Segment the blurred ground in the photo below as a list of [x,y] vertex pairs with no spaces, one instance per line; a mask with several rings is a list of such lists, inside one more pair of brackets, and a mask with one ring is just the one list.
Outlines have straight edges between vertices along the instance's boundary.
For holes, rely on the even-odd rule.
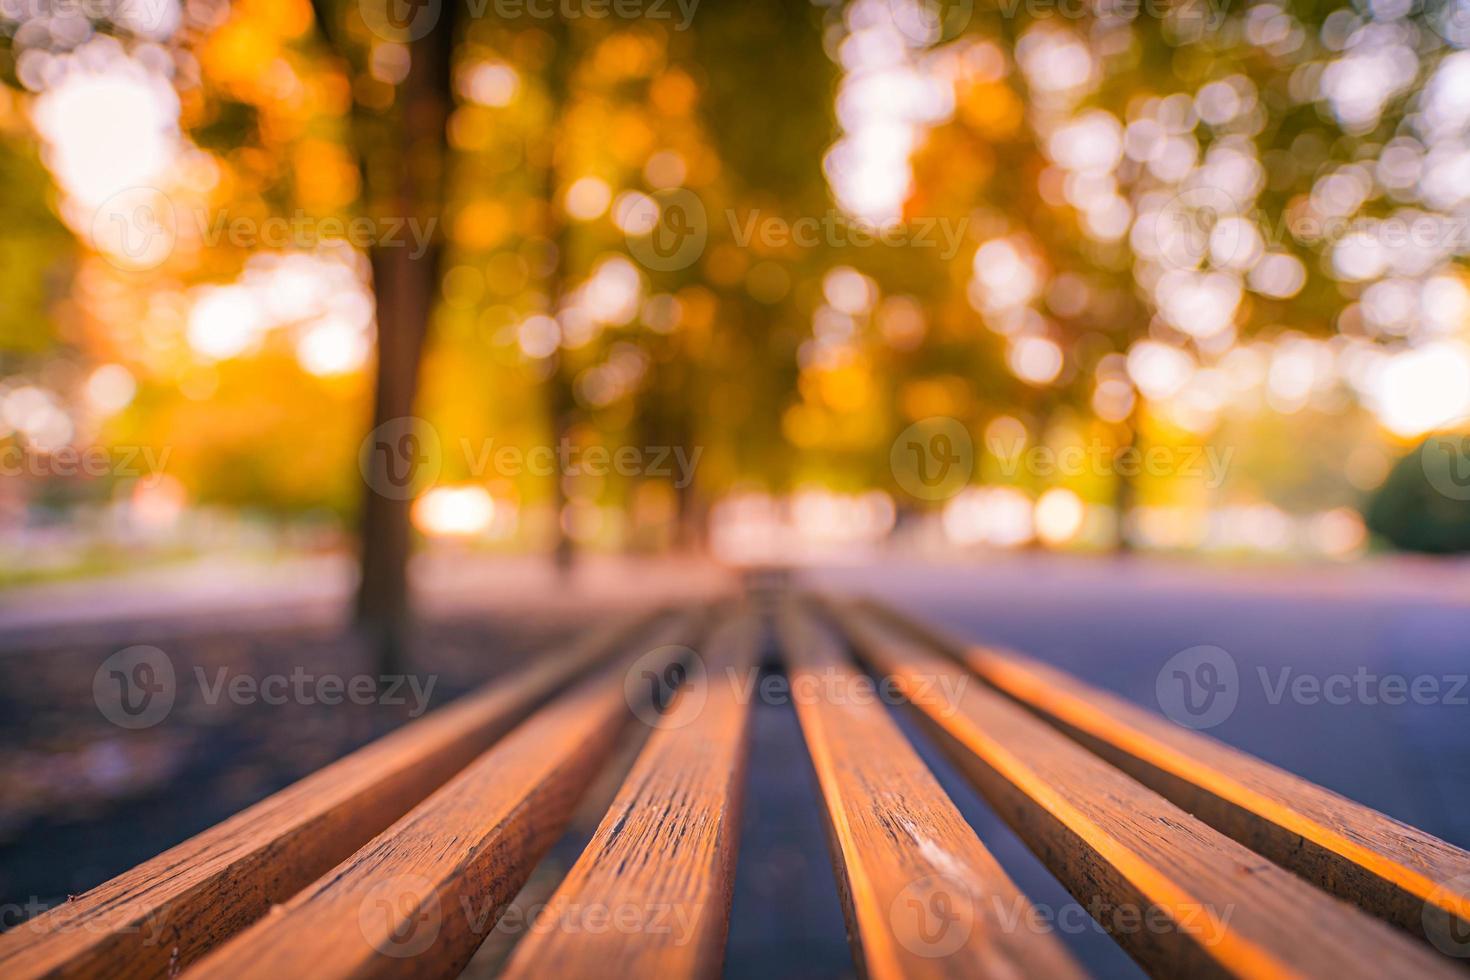
[[[0,906],[63,900],[190,836],[403,722],[420,700],[411,684],[402,685],[400,705],[238,703],[219,693],[219,677],[308,674],[349,678],[374,673],[373,664],[342,624],[351,566],[329,558],[264,565],[215,562],[162,568],[117,580],[59,583],[6,592],[0,602],[0,874]],[[589,561],[565,584],[548,567],[528,561],[456,561],[450,557],[417,568],[423,623],[413,636],[408,669],[432,709],[609,615],[714,590],[725,578],[713,568],[672,565],[632,569]],[[93,696],[93,678],[106,657],[135,643],[157,646],[174,664],[179,697],[165,720],[141,731],[123,730],[102,715]]]
[[[0,902],[63,900],[195,833],[403,721],[403,708],[209,703],[188,683],[166,722],[140,732],[125,732],[104,720],[92,699],[92,676],[103,659],[127,644],[147,642],[166,650],[180,671],[288,672],[296,665],[348,675],[372,670],[340,625],[351,572],[330,558],[265,567],[194,566],[163,569],[117,583],[37,587],[0,599],[0,728],[7,750],[0,758]],[[950,565],[897,561],[805,570],[806,581],[840,590],[878,594],[961,635],[1019,648],[1156,711],[1155,678],[1169,656],[1200,643],[1221,646],[1238,661],[1241,680],[1239,707],[1210,734],[1463,846],[1470,846],[1470,706],[1272,703],[1258,673],[1374,673],[1450,677],[1470,671],[1466,565],[1396,561],[1352,566],[1211,568],[1152,559],[1078,559],[1022,554]],[[713,593],[734,579],[707,565],[589,561],[569,586],[558,586],[549,569],[528,560],[493,561],[440,554],[415,569],[425,619],[412,655],[414,673],[435,676],[434,707],[591,624],[612,610]],[[793,713],[788,706],[758,706],[726,973],[731,977],[851,976],[814,788]],[[909,728],[952,797],[1032,900],[1057,910],[1070,899],[967,785]],[[1098,932],[1062,936],[1099,976],[1139,976],[1137,968]],[[580,847],[573,839],[551,858],[564,867]],[[548,866],[537,887],[552,888],[556,871]],[[578,833],[589,834],[598,814],[588,813]]]
[[[0,651],[46,642],[60,628],[70,638],[78,627],[96,623],[111,631],[120,623],[136,624],[141,629],[259,625],[262,613],[268,620],[340,626],[348,609],[358,566],[344,554],[328,554],[268,561],[252,561],[215,558],[147,568],[128,575],[101,579],[78,579],[23,586],[0,591]],[[416,555],[411,565],[415,607],[427,617],[464,614],[561,612],[571,608],[591,613],[701,594],[729,583],[730,575],[706,563],[673,561],[641,562],[598,556],[582,557],[569,579],[562,579],[548,562],[532,556],[490,557],[449,547]]]

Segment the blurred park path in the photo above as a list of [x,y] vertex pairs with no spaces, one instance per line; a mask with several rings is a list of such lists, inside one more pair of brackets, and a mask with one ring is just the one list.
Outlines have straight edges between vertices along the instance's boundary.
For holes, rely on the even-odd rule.
[[[22,586],[0,591],[0,651],[52,645],[56,636],[78,626],[95,633],[127,625],[149,631],[280,626],[344,626],[356,577],[356,563],[345,554],[285,558],[277,561],[214,558],[144,569],[131,574]],[[561,578],[549,561],[533,556],[496,557],[441,551],[419,555],[411,568],[416,607],[429,617],[495,609],[534,614],[570,608],[582,615],[710,594],[731,584],[731,574],[705,561],[664,559],[645,561],[597,556],[582,557],[568,579]]]

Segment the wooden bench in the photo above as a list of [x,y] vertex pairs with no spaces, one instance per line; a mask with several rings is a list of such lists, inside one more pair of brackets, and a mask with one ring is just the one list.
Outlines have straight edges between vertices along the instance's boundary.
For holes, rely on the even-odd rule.
[[1128,953],[1154,976],[1463,976],[1460,963],[1441,952],[1470,953],[1470,854],[1019,655],[958,643],[871,603],[784,597],[767,604],[665,611],[620,622],[385,737],[109,882],[0,935],[0,977],[455,976],[469,961],[554,842],[621,736],[642,734],[642,743],[599,827],[503,967],[506,977],[716,976],[724,957],[746,779],[754,674],[773,638],[815,778],[854,963],[868,977],[1078,977],[1086,974],[939,786],[878,693],[893,692],[997,813]]

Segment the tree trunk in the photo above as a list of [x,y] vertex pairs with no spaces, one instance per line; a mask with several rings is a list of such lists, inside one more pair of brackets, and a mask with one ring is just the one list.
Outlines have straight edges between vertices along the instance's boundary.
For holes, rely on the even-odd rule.
[[[565,376],[564,368],[560,364],[548,380],[548,408],[551,419],[551,430],[556,459],[560,462],[562,442],[570,440],[575,417],[575,399],[571,388],[572,380]],[[573,572],[575,561],[575,543],[564,524],[566,509],[569,500],[566,487],[566,476],[558,466],[553,481],[554,532],[553,564],[559,578],[565,581],[569,580]],[[553,288],[560,288],[559,278]]]
[[[1133,544],[1127,532],[1127,518],[1137,501],[1137,475],[1134,467],[1114,467],[1114,507],[1116,519],[1115,553],[1125,555],[1132,552]],[[1139,451],[1141,442],[1140,429],[1142,418],[1141,395],[1135,395],[1135,403],[1124,423],[1128,433],[1127,448],[1135,452]]]
[[402,235],[373,244],[370,255],[377,314],[378,338],[372,436],[363,448],[366,482],[360,528],[360,575],[354,622],[371,650],[379,674],[398,674],[404,669],[407,633],[411,616],[408,569],[411,547],[410,508],[422,465],[429,464],[437,473],[438,440],[424,435],[421,422],[409,421],[381,428],[397,419],[412,419],[422,353],[439,280],[442,237],[443,190],[447,174],[446,116],[452,99],[450,71],[455,34],[454,5],[446,3],[438,26],[410,44],[410,68],[398,91],[398,110],[380,145],[365,145],[370,121],[356,127],[370,211],[374,217],[418,221],[433,243],[416,257]]
[[[570,26],[557,16],[547,24],[554,40],[554,54],[546,68],[547,93],[552,109],[547,138],[549,142],[544,174],[544,197],[548,219],[547,236],[555,249],[555,263],[547,281],[548,313],[554,317],[567,285],[570,232],[566,220],[559,212],[557,199],[561,186],[558,164],[558,140],[569,97],[568,75],[574,62]],[[560,462],[562,444],[571,437],[577,413],[572,377],[566,365],[565,350],[554,353],[558,362],[547,381],[546,402],[555,457]],[[554,511],[552,561],[557,575],[565,581],[570,579],[575,565],[575,542],[563,523],[567,507],[566,476],[558,467],[553,477],[552,504]]]
[[427,319],[437,278],[433,250],[414,261],[405,248],[375,248],[371,255],[377,305],[378,339],[372,444],[364,447],[371,473],[365,489],[361,526],[360,580],[356,605],[356,622],[375,657],[377,668],[382,675],[401,672],[409,616],[408,565],[411,549],[410,507],[417,467],[425,461],[417,452],[422,443],[402,441],[411,434],[410,426],[396,427],[387,424],[412,415]]

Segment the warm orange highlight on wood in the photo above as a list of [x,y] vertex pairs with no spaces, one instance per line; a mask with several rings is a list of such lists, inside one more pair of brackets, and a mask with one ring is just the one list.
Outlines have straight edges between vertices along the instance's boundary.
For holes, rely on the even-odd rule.
[[842,609],[841,622],[863,657],[879,671],[893,676],[947,749],[999,813],[1085,907],[1098,903],[1129,910],[1126,923],[1111,912],[1099,918],[1124,948],[1152,972],[1178,976],[1317,977],[1349,978],[1460,976],[1458,969],[1403,933],[1322,892],[1199,821],[1075,743],[999,693],[980,683],[967,684],[960,697],[947,701],[933,692],[940,681],[966,675],[963,669],[862,610]]
[[549,902],[543,917],[518,946],[501,980],[547,977],[717,977],[723,960],[739,836],[740,813],[746,762],[751,688],[762,636],[758,619],[747,610],[722,623],[705,646],[704,669],[692,671],[664,716],[670,726],[653,731],[596,834]]
[[[189,978],[368,977],[454,975],[469,960],[543,853],[560,835],[582,791],[606,757],[630,712],[623,681],[632,660],[622,660],[595,674],[541,709],[430,797],[310,887],[198,963]],[[662,626],[647,645],[654,648],[691,639],[683,618]],[[680,657],[679,648],[666,647],[659,656],[670,661]]]
[[[879,980],[910,978],[1045,977],[1060,980],[1085,976],[1053,934],[1033,927],[1032,906],[983,845],[908,742],[882,703],[858,694],[861,687],[872,695],[871,679],[855,668],[830,630],[796,607],[783,610],[779,632],[798,715],[823,796],[835,870],[844,900],[850,942],[862,975]],[[802,690],[840,693],[821,697],[796,696]]]
[[1423,933],[1426,903],[1459,920],[1460,935],[1470,935],[1470,852],[1198,733],[1178,726],[1123,699],[1089,685],[1064,672],[1009,651],[968,645],[896,619],[968,665],[981,679],[1211,826],[1325,889],[1418,935]]

